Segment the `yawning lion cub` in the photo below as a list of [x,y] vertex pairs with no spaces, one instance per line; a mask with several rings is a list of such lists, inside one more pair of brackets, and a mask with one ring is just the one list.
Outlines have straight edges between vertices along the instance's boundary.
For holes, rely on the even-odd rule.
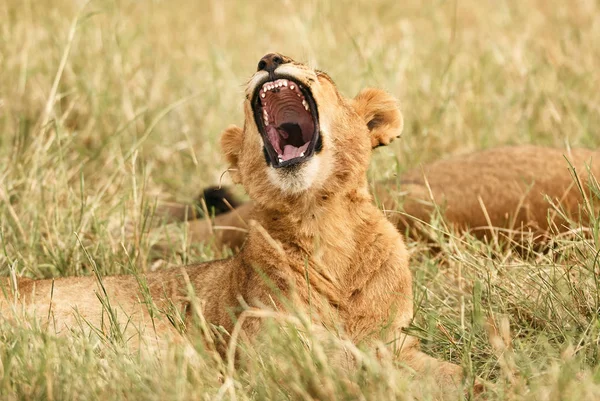
[[[430,370],[448,390],[461,380],[459,366],[436,360],[418,351],[416,340],[402,335],[401,329],[407,326],[413,317],[412,284],[407,251],[401,236],[373,203],[367,187],[366,173],[372,148],[389,143],[402,132],[402,117],[393,98],[381,90],[365,89],[353,100],[342,98],[329,76],[278,54],[269,54],[260,61],[258,70],[247,83],[244,106],[245,120],[244,129],[227,129],[220,142],[234,180],[242,184],[255,203],[255,219],[242,250],[233,258],[146,274],[141,277],[115,276],[100,279],[84,277],[37,281],[25,280],[10,284],[18,289],[19,301],[39,317],[48,320],[52,329],[60,332],[81,322],[81,318],[99,328],[107,318],[102,303],[118,311],[114,315],[124,327],[146,330],[148,335],[167,335],[172,329],[168,320],[152,317],[148,309],[149,295],[159,311],[174,307],[188,316],[195,305],[200,305],[206,321],[231,333],[237,317],[247,306],[285,308],[279,294],[283,294],[296,310],[303,311],[324,327],[340,327],[353,342],[362,344],[395,343],[402,361],[417,372]],[[260,328],[258,320],[247,319],[242,326],[247,338],[255,338]],[[11,300],[2,300],[2,315],[9,315]],[[192,302],[189,292],[191,286],[200,302]]]

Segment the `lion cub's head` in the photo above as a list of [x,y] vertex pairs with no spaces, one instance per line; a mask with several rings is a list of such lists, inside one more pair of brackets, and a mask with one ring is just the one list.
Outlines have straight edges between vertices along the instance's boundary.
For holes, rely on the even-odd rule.
[[245,121],[243,130],[232,125],[222,134],[221,145],[230,165],[233,180],[242,183],[251,197],[260,204],[273,205],[284,200],[337,192],[356,188],[361,189],[366,188],[366,173],[372,148],[388,144],[402,133],[403,120],[395,99],[385,92],[377,89],[365,89],[353,99],[347,99],[342,96],[329,76],[280,54],[268,54],[260,60],[257,71],[247,84],[244,107]]

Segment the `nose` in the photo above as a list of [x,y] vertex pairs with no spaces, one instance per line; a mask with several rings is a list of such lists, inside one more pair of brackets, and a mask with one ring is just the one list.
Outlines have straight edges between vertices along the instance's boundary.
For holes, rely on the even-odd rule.
[[278,66],[285,63],[283,57],[278,54],[274,53],[270,53],[262,57],[260,61],[259,60],[257,71],[263,70],[268,72],[272,74]]

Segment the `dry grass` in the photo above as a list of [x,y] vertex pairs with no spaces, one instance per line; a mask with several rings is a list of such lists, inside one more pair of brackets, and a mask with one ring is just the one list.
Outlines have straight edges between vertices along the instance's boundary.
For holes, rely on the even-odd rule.
[[[366,85],[381,86],[401,98],[407,122],[402,143],[377,153],[371,172],[373,180],[445,155],[505,144],[535,143],[557,146],[600,147],[600,6],[597,1],[378,1],[359,3],[352,1],[166,1],[98,0],[86,4],[73,0],[4,0],[0,6],[0,273],[39,278],[92,273],[86,250],[104,274],[149,269],[149,238],[143,232],[157,197],[191,198],[205,185],[215,183],[225,167],[215,144],[220,130],[232,123],[241,123],[242,85],[264,53],[273,49],[319,66],[335,79],[342,92],[350,96]],[[600,283],[598,226],[591,238],[557,237],[552,252],[519,252],[466,237],[440,236],[436,254],[420,243],[412,243],[417,313],[411,332],[422,338],[427,352],[462,364],[466,371],[496,383],[488,395],[492,399],[576,400],[600,398]],[[272,352],[253,357],[229,376],[224,362],[207,357],[199,343],[186,350],[175,345],[159,358],[128,352],[127,347],[100,345],[96,338],[54,338],[30,322],[0,323],[0,393],[4,399],[161,399],[223,398],[230,399],[353,399],[359,391],[367,399],[410,399],[416,388],[426,393],[436,385],[410,382],[402,370],[377,365],[365,355],[365,369],[352,378],[359,390],[329,367],[319,350],[306,351],[297,332],[273,335]],[[212,250],[198,246],[185,250],[183,261],[212,259]]]

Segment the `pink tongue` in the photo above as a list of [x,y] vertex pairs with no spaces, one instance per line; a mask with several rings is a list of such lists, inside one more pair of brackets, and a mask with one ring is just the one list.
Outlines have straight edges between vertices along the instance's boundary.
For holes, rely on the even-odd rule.
[[283,155],[282,153],[281,158],[285,161],[298,157],[300,157],[301,152],[305,152],[308,147],[309,143],[308,142],[299,148],[298,148],[292,145],[286,145],[284,148]]
[[292,145],[285,145],[283,151],[281,148],[280,137],[286,138],[290,135],[285,131],[283,129],[279,130],[273,125],[269,125],[266,129],[269,140],[280,158],[284,161],[299,157],[302,152],[305,152],[309,145],[309,142],[306,143],[299,148]]

